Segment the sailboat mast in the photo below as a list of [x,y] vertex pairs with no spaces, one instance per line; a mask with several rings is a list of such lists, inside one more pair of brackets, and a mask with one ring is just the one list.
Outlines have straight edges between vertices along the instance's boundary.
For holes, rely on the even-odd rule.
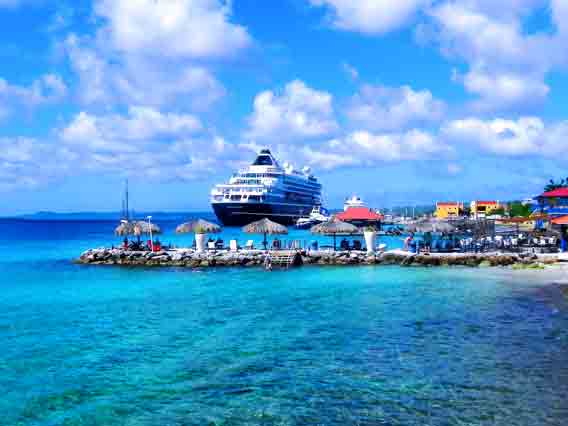
[[128,221],[130,220],[129,205],[129,196],[128,179],[126,179],[125,186],[125,196],[126,220]]

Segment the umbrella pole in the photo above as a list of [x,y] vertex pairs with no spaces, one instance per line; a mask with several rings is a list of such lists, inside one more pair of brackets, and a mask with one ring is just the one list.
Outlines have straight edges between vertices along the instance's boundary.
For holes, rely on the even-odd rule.
[[264,236],[264,242],[263,240],[264,249],[267,250],[267,234],[265,231]]
[[333,236],[334,244],[334,251],[336,251],[336,235],[334,232]]

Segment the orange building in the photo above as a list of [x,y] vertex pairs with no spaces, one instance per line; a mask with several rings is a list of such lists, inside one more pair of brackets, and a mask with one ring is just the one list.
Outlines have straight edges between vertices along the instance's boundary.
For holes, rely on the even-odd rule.
[[499,201],[472,201],[470,205],[470,213],[471,217],[476,218],[482,218],[490,215],[496,210],[501,208]]
[[436,202],[436,210],[435,217],[443,219],[457,217],[464,215],[464,204],[459,202]]

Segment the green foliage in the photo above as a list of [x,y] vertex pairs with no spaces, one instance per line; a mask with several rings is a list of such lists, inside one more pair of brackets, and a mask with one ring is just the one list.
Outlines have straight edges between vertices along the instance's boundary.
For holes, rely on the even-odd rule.
[[509,213],[511,217],[529,217],[531,213],[531,210],[529,205],[523,205],[523,204],[519,202],[515,202],[510,205]]
[[558,181],[560,182],[555,182],[555,181],[551,179],[547,185],[545,187],[545,192],[553,191],[553,190],[561,188],[566,187],[568,186],[568,178]]
[[505,209],[503,207],[499,207],[499,208],[492,210],[490,214],[493,215],[504,215],[505,213]]

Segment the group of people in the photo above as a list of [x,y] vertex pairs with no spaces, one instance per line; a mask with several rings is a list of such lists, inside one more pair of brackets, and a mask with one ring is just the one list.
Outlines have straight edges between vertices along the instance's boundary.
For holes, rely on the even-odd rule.
[[435,240],[431,232],[425,232],[420,240],[415,240],[415,234],[411,232],[404,240],[403,250],[407,251],[416,252],[423,251],[421,252],[429,253],[434,250],[443,251],[449,251],[453,250],[457,247],[459,247],[459,241],[455,235],[442,234],[441,236]]
[[122,248],[126,250],[142,251],[147,250],[152,250],[157,251],[161,250],[161,242],[157,238],[153,243],[151,240],[147,240],[144,244],[138,236],[137,241],[129,241],[127,237],[124,237]]
[[361,250],[362,246],[361,241],[358,240],[354,240],[352,246],[350,244],[348,240],[344,237],[340,242],[340,246],[341,250],[352,250],[350,249],[357,250]]

